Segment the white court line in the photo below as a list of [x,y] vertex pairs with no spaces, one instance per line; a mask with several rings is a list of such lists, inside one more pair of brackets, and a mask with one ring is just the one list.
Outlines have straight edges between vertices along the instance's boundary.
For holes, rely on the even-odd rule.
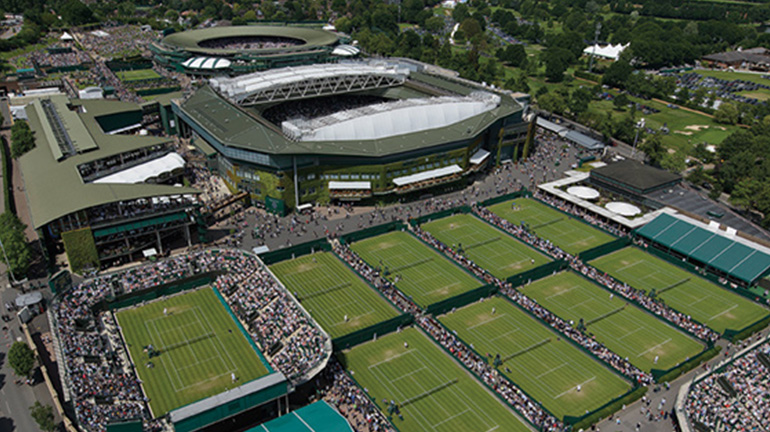
[[503,313],[494,317],[483,321],[467,328],[466,330],[471,330],[475,328],[493,321],[506,315],[507,314]]
[[636,333],[639,331],[644,329],[646,327],[640,327],[616,339],[619,341],[622,340],[627,337]]
[[392,380],[394,382],[410,376],[422,370],[427,369],[427,367],[423,366],[415,370]]
[[449,421],[464,414],[469,411],[471,411],[470,407],[465,410],[447,418],[438,423],[435,424],[431,426],[434,430],[440,425]]
[[637,357],[640,357],[657,348],[663,345],[664,345],[672,340],[671,338],[670,338],[665,341],[652,347],[645,351],[637,355]]
[[[576,386],[573,387],[561,393],[553,398],[553,399],[557,399],[570,392],[576,389],[578,387]],[[592,381],[596,378],[594,375],[593,377],[589,379],[582,383],[578,384],[582,387],[586,384]]]
[[731,307],[718,314],[711,317],[708,321],[714,320],[716,318],[722,315],[727,313],[732,310],[738,307],[738,304],[736,304]]
[[538,379],[555,371],[563,367],[568,365],[568,363],[562,363],[562,364],[547,371],[535,377]]
[[568,293],[573,290],[580,287],[578,285],[574,285],[568,289],[549,296],[545,298],[545,300],[549,300],[554,297],[555,297]]
[[368,366],[368,369],[371,369],[380,365],[391,361],[402,356],[410,353],[416,350],[414,349],[410,349],[402,353],[400,353],[385,359],[381,361]]
[[585,300],[570,307],[569,306],[569,310],[571,310],[577,307],[581,306],[586,303],[592,301],[596,299],[592,297]]
[[621,272],[627,269],[635,266],[642,263],[644,261],[637,261],[635,262],[627,265],[616,269],[616,272]]
[[489,340],[491,341],[495,341],[501,338],[506,337],[514,333],[515,333],[519,332],[520,328],[516,328],[515,330],[512,330],[504,333]]

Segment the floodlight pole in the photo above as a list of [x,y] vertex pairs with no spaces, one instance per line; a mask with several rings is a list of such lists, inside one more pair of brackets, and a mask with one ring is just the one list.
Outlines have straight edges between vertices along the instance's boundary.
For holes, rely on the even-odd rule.
[[0,241],[0,249],[1,249],[7,265],[8,267],[8,273],[9,273],[14,284],[18,284],[19,283],[17,279],[15,277],[12,271],[11,267],[10,262],[6,253],[6,251],[3,244],[1,240]]
[[644,127],[645,125],[645,120],[643,117],[636,125],[636,131],[635,138],[633,144],[631,156],[631,158],[633,158],[635,154],[636,148],[637,143],[640,129]]

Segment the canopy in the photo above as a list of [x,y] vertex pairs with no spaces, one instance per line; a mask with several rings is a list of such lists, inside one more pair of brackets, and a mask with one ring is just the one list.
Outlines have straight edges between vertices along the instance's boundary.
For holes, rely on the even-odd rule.
[[476,165],[480,164],[485,160],[486,160],[490,153],[489,151],[480,148],[471,156],[470,161],[470,163]]
[[70,33],[64,32],[60,38],[60,40],[65,41],[72,41],[73,39],[72,35],[68,34]]
[[118,172],[95,180],[93,183],[109,183],[132,184],[141,183],[149,179],[174,170],[185,166],[185,160],[178,154],[173,152],[161,157],[153,160]]
[[449,166],[402,177],[394,178],[393,181],[397,186],[402,186],[423,181],[463,172],[462,168],[455,164]]
[[572,186],[567,189],[567,192],[571,195],[584,199],[589,200],[593,200],[599,197],[600,193],[595,189],[590,187],[582,186]]
[[641,210],[636,206],[629,203],[623,202],[611,202],[604,205],[607,209],[622,216],[631,217],[641,213]]
[[371,182],[367,181],[329,181],[329,190],[367,190],[371,189]]
[[210,57],[194,57],[182,62],[183,66],[189,69],[208,70],[213,70],[224,69],[229,68],[231,64],[230,60],[224,58]]

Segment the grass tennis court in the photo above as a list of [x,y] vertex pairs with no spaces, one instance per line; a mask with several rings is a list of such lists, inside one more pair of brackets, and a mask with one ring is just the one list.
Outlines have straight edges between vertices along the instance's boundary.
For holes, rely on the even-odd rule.
[[624,299],[616,295],[609,299],[610,293],[573,272],[562,272],[520,288],[522,292],[534,299],[540,304],[563,319],[573,321],[576,325],[582,317],[589,331],[600,342],[641,369],[647,371],[654,369],[667,370],[700,352],[704,348],[702,344],[644,311],[627,303]]
[[269,267],[291,292],[297,294],[300,301],[307,310],[330,335],[335,338],[400,315],[392,306],[330,252],[322,252],[275,264]]
[[[116,315],[124,337],[152,409],[156,417],[182,406],[236,387],[267,374],[268,370],[251,344],[210,287],[121,310]],[[151,359],[144,347],[151,344],[159,354]],[[237,381],[233,384],[231,374],[235,374]],[[154,367],[147,367],[149,361]]]
[[503,232],[469,214],[458,214],[425,224],[421,227],[429,232],[439,240],[457,250],[454,245],[461,245],[466,256],[498,278],[503,279],[547,263],[549,258]]
[[388,277],[392,282],[397,278],[396,286],[405,294],[412,297],[415,302],[424,307],[481,286],[481,282],[460,268],[448,259],[407,232],[396,231],[360,241],[352,244],[351,248],[373,267],[387,267],[390,273]]
[[655,289],[657,294],[666,304],[721,333],[727,329],[740,330],[768,315],[768,310],[739,295],[712,283],[705,279],[679,268],[674,265],[634,247],[628,247],[592,261],[592,265],[635,288],[648,292]]
[[133,70],[119,71],[114,73],[120,80],[125,82],[145,80],[152,79],[158,79],[162,77],[152,69],[139,69]]
[[439,318],[443,323],[467,343],[474,345],[477,352],[483,355],[491,354],[490,364],[494,364],[494,357],[499,354],[502,362],[498,370],[517,384],[559,419],[568,416],[581,417],[585,412],[594,410],[631,389],[630,383],[588,355],[506,300],[499,297],[493,297],[481,303],[476,303]]
[[574,255],[614,240],[612,236],[600,230],[572,218],[533,199],[521,198],[494,205],[488,208],[499,216],[515,224],[519,224],[523,221],[529,225],[531,230],[539,236],[551,241],[566,252]]
[[477,431],[481,432],[502,431],[526,432],[530,429],[505,405],[485,388],[447,354],[418,330],[410,328],[398,333],[392,333],[377,340],[357,346],[343,353],[343,363],[362,387],[368,390],[368,394],[387,417],[388,403],[382,402],[393,400],[398,404],[403,421],[394,415],[393,422],[401,432],[456,432]]

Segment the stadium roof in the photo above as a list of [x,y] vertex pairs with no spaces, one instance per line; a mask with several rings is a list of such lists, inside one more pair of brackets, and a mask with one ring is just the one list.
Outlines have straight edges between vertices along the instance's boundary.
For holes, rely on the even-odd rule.
[[[314,48],[333,45],[337,43],[339,38],[335,33],[323,30],[301,27],[277,26],[230,26],[228,27],[214,27],[187,31],[171,34],[162,39],[161,44],[174,48],[202,55],[225,55],[238,54],[243,52],[266,53],[290,52],[295,51],[306,51]],[[198,45],[203,41],[222,38],[230,38],[232,37],[275,37],[296,39],[304,43],[295,46],[255,49],[251,50],[208,48]]]
[[484,92],[476,92],[468,97],[451,96],[434,98],[418,98],[388,102],[340,112],[308,121],[285,121],[282,125],[285,135],[300,141],[342,141],[376,139],[444,127],[493,109],[500,104],[500,96]]
[[353,432],[352,428],[345,418],[338,412],[324,401],[320,401],[299,409],[249,430],[246,432]]
[[628,159],[597,168],[591,171],[591,177],[607,182],[619,187],[643,194],[668,185],[681,181],[681,176],[662,169],[652,167],[633,160]]
[[[78,133],[87,134],[96,144],[97,148],[91,151],[73,156],[57,162],[47,136],[43,131],[43,124],[48,121],[45,117],[41,118],[36,110],[28,109],[30,127],[35,133],[36,147],[24,155],[19,160],[33,225],[37,229],[65,215],[92,207],[118,201],[158,196],[198,193],[196,189],[163,185],[141,184],[106,184],[84,183],[79,174],[77,166],[86,162],[140,148],[167,142],[165,138],[105,134],[96,120],[96,112],[100,115],[136,110],[139,108],[134,104],[102,100],[74,100],[69,103],[84,108],[86,112],[76,114],[72,120],[78,122],[84,129],[75,129]],[[66,98],[50,98],[58,111],[68,110]]]
[[344,64],[320,64],[273,69],[230,78],[226,77],[214,78],[210,80],[211,86],[231,101],[240,105],[244,105],[267,101],[295,99],[391,86],[403,83],[409,74],[409,70],[374,66],[361,62]]
[[[481,132],[500,117],[507,116],[522,110],[521,106],[508,96],[501,96],[501,102],[497,107],[453,124],[437,129],[430,129],[376,139],[343,141],[300,142],[289,139],[276,127],[252,112],[244,110],[232,104],[207,86],[200,89],[180,105],[181,111],[208,133],[227,146],[270,154],[297,155],[325,155],[378,157],[406,152],[470,138]],[[419,74],[411,74],[412,79],[417,78],[421,82],[448,92],[467,95],[479,89],[471,86],[440,78]]]
[[191,69],[204,70],[211,70],[226,69],[231,66],[231,61],[225,58],[213,57],[193,57],[181,63],[184,67]]
[[185,167],[185,160],[178,153],[172,152],[166,155],[112,174],[106,176],[93,181],[93,183],[113,183],[130,184],[141,183],[151,178]]
[[707,225],[698,221],[679,215],[664,213],[649,223],[636,230],[637,234],[676,252],[716,269],[726,274],[750,284],[767,273],[770,269],[770,250],[759,245],[737,236],[735,230],[721,231],[717,222]]

